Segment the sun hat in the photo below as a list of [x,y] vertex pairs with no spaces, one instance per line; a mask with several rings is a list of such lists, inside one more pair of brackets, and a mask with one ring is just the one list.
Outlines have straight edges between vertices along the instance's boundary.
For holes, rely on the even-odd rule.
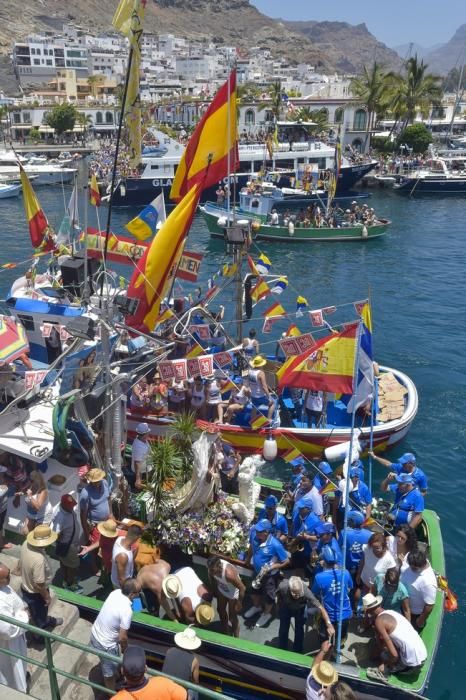
[[266,532],[271,531],[272,527],[272,526],[269,520],[264,518],[264,519],[259,520],[255,527],[256,532]]
[[201,641],[192,626],[189,626],[179,633],[175,634],[174,639],[175,644],[179,647],[186,650],[194,650],[200,647]]
[[398,462],[403,465],[407,463],[411,463],[415,464],[416,462],[416,458],[414,454],[412,453],[405,453],[399,458]]
[[371,593],[367,593],[362,599],[363,610],[368,610],[380,606],[383,600],[383,597],[379,595],[375,596]]
[[348,513],[348,523],[352,523],[356,525],[362,525],[365,519],[365,517],[361,511],[354,510],[350,510]]
[[396,480],[398,483],[407,484],[412,484],[415,482],[414,481],[413,477],[409,474],[406,473],[402,473],[395,476]]
[[136,433],[139,435],[144,435],[148,433],[149,431],[149,427],[147,423],[146,422],[142,422],[137,425],[136,429]]
[[336,553],[333,548],[329,545],[326,545],[322,548],[320,558],[324,560],[327,563],[336,563],[337,561],[337,557]]
[[278,499],[273,495],[269,495],[265,500],[264,504],[266,508],[269,507],[273,507],[277,505],[278,503]]
[[167,598],[174,599],[178,597],[182,591],[182,584],[180,578],[174,574],[170,574],[164,578],[162,582],[162,589]]
[[26,538],[29,545],[36,547],[46,547],[55,542],[58,537],[58,533],[54,532],[48,525],[43,524],[35,527],[32,531],[28,533],[27,538]]
[[118,538],[117,526],[115,520],[109,519],[98,523],[96,527],[99,533],[104,536],[108,538]]
[[314,679],[322,686],[327,687],[332,685],[337,682],[338,678],[338,674],[332,665],[332,664],[326,661],[321,661],[321,662],[312,666],[311,670],[311,674]]
[[70,494],[65,494],[61,496],[60,502],[62,506],[68,507],[72,508],[77,505],[77,502],[74,497]]
[[198,624],[205,626],[210,624],[213,620],[215,615],[213,607],[207,603],[201,603],[196,607],[195,612],[195,618]]
[[263,357],[260,355],[255,356],[250,362],[250,366],[254,368],[258,368],[266,365],[267,364],[267,360]]
[[138,678],[144,675],[146,667],[146,659],[144,649],[137,646],[132,645],[128,646],[123,655],[123,661],[122,665],[125,674],[133,678]]
[[96,483],[103,480],[106,476],[105,471],[99,468],[94,468],[89,470],[87,474],[87,480],[91,483]]
[[325,473],[323,474],[327,475],[331,474],[333,470],[329,463],[324,461],[321,461],[318,465],[318,467],[319,471]]

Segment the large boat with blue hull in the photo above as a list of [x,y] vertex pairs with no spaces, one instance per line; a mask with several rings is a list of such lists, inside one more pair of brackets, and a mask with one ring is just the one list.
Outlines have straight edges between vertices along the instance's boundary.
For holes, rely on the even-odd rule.
[[435,195],[466,195],[466,153],[459,154],[455,152],[441,157],[435,157],[428,161],[424,167],[404,176],[400,177],[393,187],[396,191],[414,196],[418,194]]

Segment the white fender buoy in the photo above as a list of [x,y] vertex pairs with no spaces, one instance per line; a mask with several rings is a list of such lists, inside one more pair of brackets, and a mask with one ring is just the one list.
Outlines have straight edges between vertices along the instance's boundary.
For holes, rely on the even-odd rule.
[[264,441],[263,450],[263,457],[268,461],[274,460],[277,456],[278,452],[278,448],[276,440],[272,436],[268,436]]
[[368,238],[368,230],[366,226],[364,225],[362,229],[362,233],[361,234],[362,238]]
[[289,221],[288,226],[289,237],[290,236],[294,236],[294,231],[295,229],[293,221]]

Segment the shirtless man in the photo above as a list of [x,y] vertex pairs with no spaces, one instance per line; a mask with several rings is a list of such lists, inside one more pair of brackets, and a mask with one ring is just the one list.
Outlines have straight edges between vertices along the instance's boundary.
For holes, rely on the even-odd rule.
[[171,569],[171,565],[163,559],[161,559],[155,563],[143,566],[140,570],[137,576],[137,580],[145,596],[149,612],[158,615],[160,606],[164,609],[167,617],[171,620],[176,619],[172,609],[166,598],[162,593],[162,582],[169,574]]

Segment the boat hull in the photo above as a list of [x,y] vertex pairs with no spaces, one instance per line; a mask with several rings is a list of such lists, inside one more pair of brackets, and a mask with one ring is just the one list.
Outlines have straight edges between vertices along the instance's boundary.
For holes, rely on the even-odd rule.
[[395,191],[412,195],[420,194],[435,195],[466,195],[466,179],[455,178],[438,180],[426,178],[427,179],[417,178],[402,178],[394,188]]
[[20,195],[21,189],[21,185],[7,185],[3,187],[0,186],[0,199],[12,198]]

